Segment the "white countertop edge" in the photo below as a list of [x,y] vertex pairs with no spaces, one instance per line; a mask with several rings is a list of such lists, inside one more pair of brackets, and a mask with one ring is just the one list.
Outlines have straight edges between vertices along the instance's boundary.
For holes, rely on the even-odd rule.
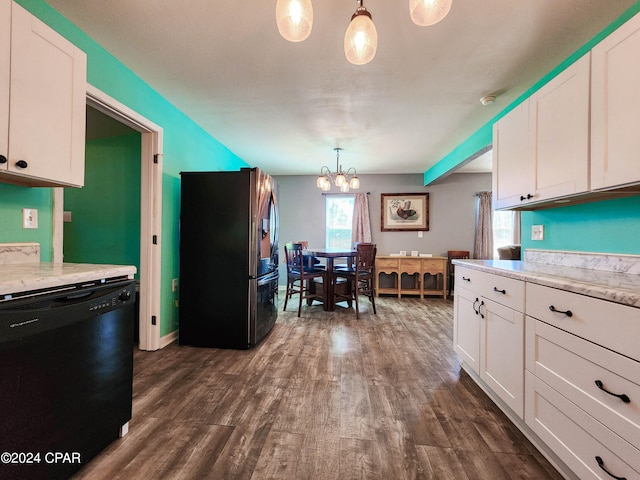
[[111,278],[124,276],[133,279],[137,270],[136,266],[121,265],[80,264],[70,263],[48,263],[24,263],[0,265],[0,295],[10,295],[27,291],[38,290]]
[[519,261],[505,260],[453,260],[454,264],[523,281],[560,289],[633,307],[640,308],[640,275],[598,271],[557,265],[549,265]]

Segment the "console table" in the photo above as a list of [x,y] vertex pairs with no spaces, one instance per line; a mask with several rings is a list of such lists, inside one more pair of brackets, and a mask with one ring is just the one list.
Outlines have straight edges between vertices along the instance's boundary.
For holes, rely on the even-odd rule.
[[[447,295],[447,257],[437,257],[387,256],[376,256],[376,263],[375,283],[376,297],[380,294],[396,294],[399,298],[403,295],[419,295],[421,299],[426,295],[441,295],[445,299]],[[424,289],[424,274],[436,275],[442,274],[442,288],[430,289]],[[410,288],[404,287],[403,289],[401,278],[403,273],[414,276],[418,273],[418,279]],[[394,283],[393,287],[380,287],[380,274],[395,275]],[[436,288],[438,285],[438,280],[436,277]]]

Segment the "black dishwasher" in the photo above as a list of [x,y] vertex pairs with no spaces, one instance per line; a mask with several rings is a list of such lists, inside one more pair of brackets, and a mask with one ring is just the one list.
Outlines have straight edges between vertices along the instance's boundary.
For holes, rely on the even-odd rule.
[[121,434],[121,426],[126,428],[132,412],[133,337],[135,310],[135,281],[119,278],[63,287],[0,298],[0,479],[49,479],[68,478]]

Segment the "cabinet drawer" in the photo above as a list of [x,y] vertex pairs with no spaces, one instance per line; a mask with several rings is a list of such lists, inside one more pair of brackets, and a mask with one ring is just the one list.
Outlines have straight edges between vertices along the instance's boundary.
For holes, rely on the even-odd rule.
[[403,259],[400,264],[401,270],[405,273],[409,274],[420,273],[422,266],[421,260],[417,259]]
[[493,301],[523,313],[525,304],[525,282],[499,275],[458,266],[455,267],[455,280],[456,286],[460,286],[471,290]]
[[[527,369],[533,373],[540,379],[640,450],[640,363],[563,331],[546,323],[527,317]],[[597,386],[596,381],[601,382],[601,387],[613,393],[627,396],[629,401],[625,402],[620,398],[607,393]]]
[[426,260],[422,259],[422,271],[425,273],[435,274],[438,273],[444,273],[446,269],[446,262],[439,260]]
[[[526,311],[528,315],[631,358],[640,361],[640,309],[535,284],[527,283],[526,292]],[[560,313],[561,312],[570,312],[570,314]]]
[[527,394],[525,422],[581,480],[601,480],[611,478],[598,464],[596,457],[602,458],[603,465],[611,474],[631,480],[640,478],[640,451],[594,419],[532,374],[527,371],[526,376]]
[[479,271],[467,268],[459,265],[455,265],[455,286],[473,290],[474,291],[478,291],[480,286],[479,277]]
[[399,259],[376,258],[375,264],[378,271],[397,271],[398,269]]

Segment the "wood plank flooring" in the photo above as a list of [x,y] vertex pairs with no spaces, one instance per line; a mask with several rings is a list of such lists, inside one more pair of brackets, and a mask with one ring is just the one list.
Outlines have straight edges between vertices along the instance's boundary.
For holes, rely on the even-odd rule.
[[135,351],[133,415],[128,436],[116,441],[77,474],[75,479],[252,479],[339,480],[468,479],[558,479],[562,478],[476,385],[460,367],[460,361],[452,349],[452,304],[451,300],[380,297],[376,300],[378,315],[373,315],[366,299],[361,303],[361,320],[356,320],[354,310],[339,309],[335,312],[324,312],[321,305],[305,306],[299,319],[293,307],[290,312],[280,312],[278,322],[266,340],[253,350],[245,351],[183,347],[174,344],[156,352]]

